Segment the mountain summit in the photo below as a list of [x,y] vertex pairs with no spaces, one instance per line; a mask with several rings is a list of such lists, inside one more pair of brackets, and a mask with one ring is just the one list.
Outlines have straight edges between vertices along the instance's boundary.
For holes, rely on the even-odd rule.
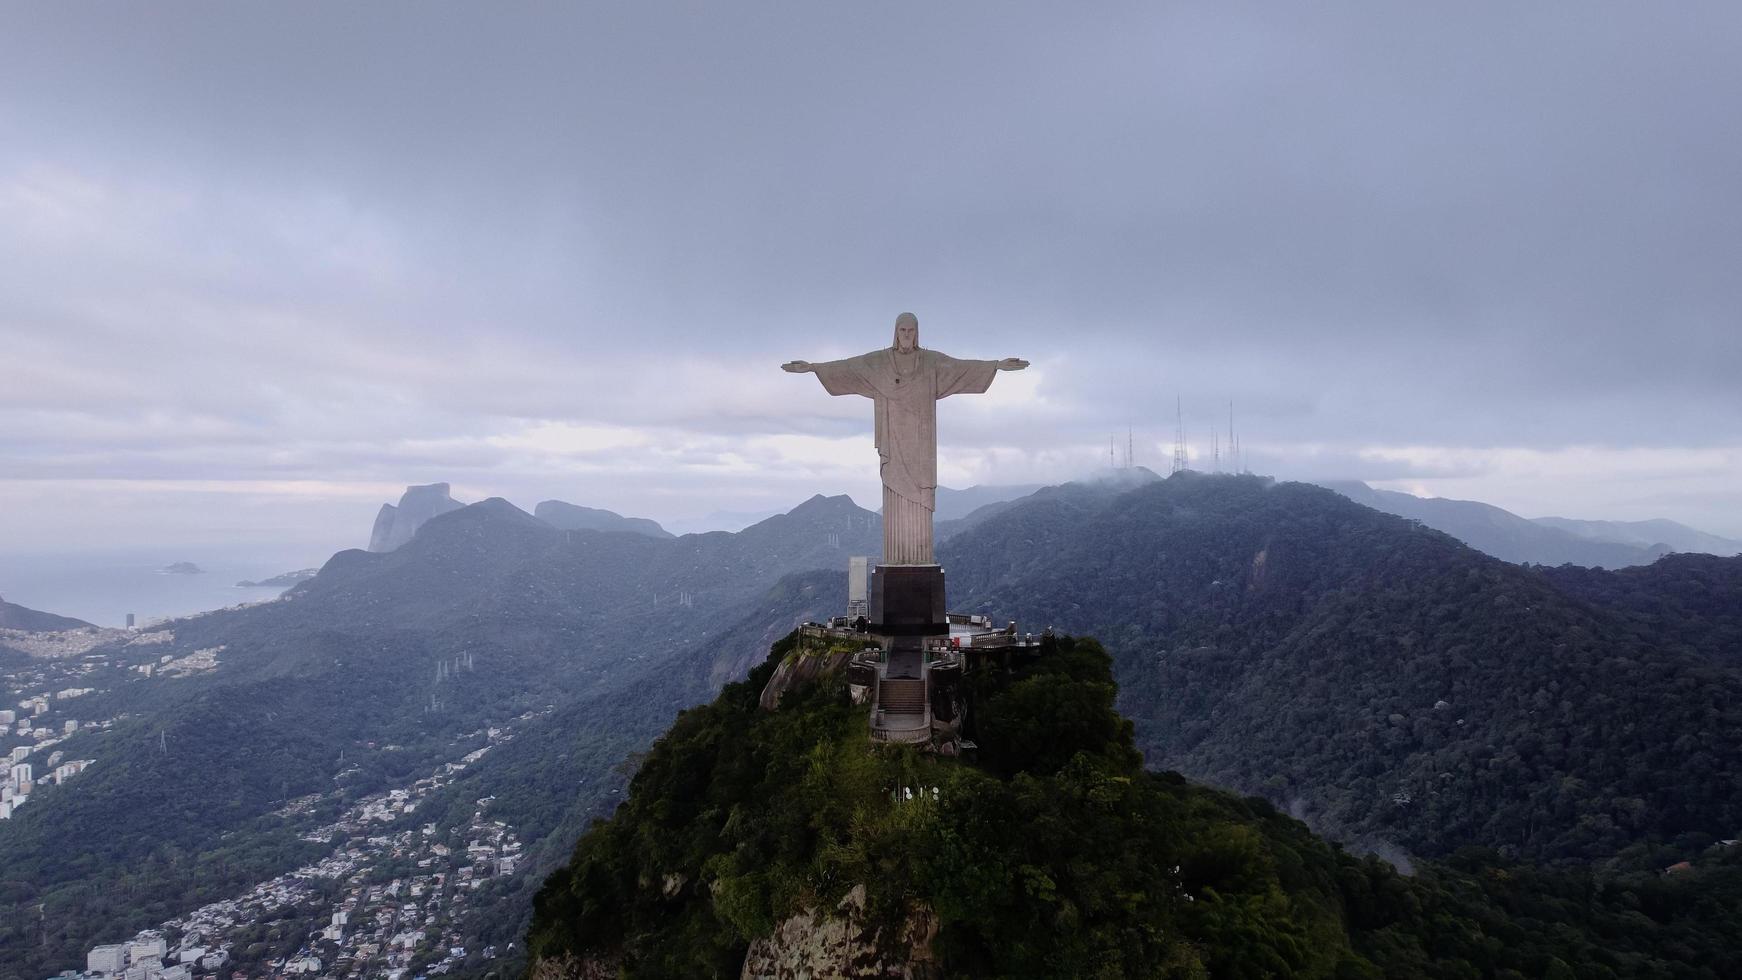
[[420,526],[432,518],[460,508],[465,505],[450,498],[450,484],[442,483],[409,486],[397,505],[383,504],[374,523],[368,548],[372,552],[390,552],[411,540]]
[[1359,859],[1332,847],[1260,800],[1239,798],[1143,769],[1129,723],[1115,712],[1111,660],[1094,641],[1054,638],[1001,664],[986,662],[968,679],[973,757],[948,758],[867,740],[867,708],[854,705],[840,672],[786,692],[774,710],[763,709],[760,694],[783,662],[801,654],[789,636],[745,682],[728,685],[712,704],[684,713],[645,758],[616,816],[593,827],[538,893],[527,943],[536,980],[606,977],[1220,977],[1427,978],[1681,975],[1674,966],[1711,967],[1713,977],[1742,966],[1724,897],[1742,886],[1742,862],[1720,859],[1699,876],[1667,881],[1655,873],[1610,877],[1595,888],[1586,876],[1515,869],[1476,855],[1456,865],[1421,864],[1409,878],[1376,858]]
[[670,538],[674,536],[651,519],[625,517],[609,510],[586,507],[557,500],[546,500],[536,505],[533,515],[559,529],[575,530],[625,531],[662,539]]

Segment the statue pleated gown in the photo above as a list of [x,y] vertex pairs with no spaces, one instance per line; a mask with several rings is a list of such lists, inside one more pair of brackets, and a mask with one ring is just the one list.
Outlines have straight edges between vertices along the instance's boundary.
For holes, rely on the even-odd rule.
[[997,374],[998,360],[960,360],[922,347],[903,352],[891,347],[849,358],[811,365],[830,395],[862,395],[875,401],[875,443],[880,456],[883,491],[884,564],[902,565],[934,564],[933,537],[936,480],[936,402],[953,394],[986,392]]

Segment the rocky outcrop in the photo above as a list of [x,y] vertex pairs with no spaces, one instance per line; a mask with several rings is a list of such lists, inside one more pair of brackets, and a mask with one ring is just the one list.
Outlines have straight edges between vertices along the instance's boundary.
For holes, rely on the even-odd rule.
[[450,485],[445,482],[407,487],[396,508],[393,504],[384,504],[378,514],[373,527],[368,550],[372,552],[388,552],[396,549],[412,539],[419,527],[432,518],[459,509],[465,505],[450,498]]
[[536,959],[531,965],[527,975],[532,980],[613,980],[620,975],[620,964],[614,960],[594,959],[580,959],[570,956]]
[[796,980],[800,978],[903,978],[907,980],[932,980],[943,975],[932,946],[940,924],[931,909],[916,905],[893,932],[868,921],[865,912],[865,887],[855,886],[830,914],[819,914],[818,910],[805,910],[779,923],[770,935],[751,942],[741,973],[742,980]]
[[857,651],[850,649],[834,649],[817,652],[808,652],[801,646],[787,655],[780,663],[764,688],[758,704],[765,710],[773,710],[778,707],[781,694],[813,682],[822,677],[845,668]]
[[567,530],[625,531],[667,540],[675,536],[651,519],[625,517],[612,511],[575,505],[559,500],[546,500],[535,506],[534,516],[560,529]]

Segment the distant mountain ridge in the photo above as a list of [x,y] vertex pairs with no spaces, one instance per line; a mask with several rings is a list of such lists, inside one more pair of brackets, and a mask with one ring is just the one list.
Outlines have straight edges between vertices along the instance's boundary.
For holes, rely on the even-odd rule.
[[[1647,564],[1676,549],[1658,541],[1643,545],[1581,535],[1554,524],[1527,519],[1490,504],[1447,498],[1423,498],[1400,492],[1376,489],[1357,481],[1329,481],[1318,484],[1371,508],[1417,521],[1448,534],[1486,554],[1517,564],[1577,565],[1612,569]],[[1604,522],[1574,522],[1596,525]]]
[[1008,501],[1027,496],[1041,489],[1044,484],[1023,484],[1019,485],[976,485],[961,489],[940,486],[936,488],[934,519],[940,522],[961,518],[984,506]]
[[1742,554],[1742,542],[1696,529],[1672,520],[1658,519],[1635,521],[1579,520],[1556,517],[1541,517],[1531,519],[1537,524],[1558,529],[1588,540],[1626,544],[1649,548],[1665,546],[1676,552],[1709,554],[1724,557]]
[[32,609],[6,601],[0,596],[0,628],[36,632],[48,632],[88,628],[92,628],[93,624],[75,618],[62,616]]
[[540,502],[534,507],[534,516],[560,529],[576,530],[625,531],[660,539],[676,537],[652,519],[624,517],[612,511],[577,505],[554,499]]

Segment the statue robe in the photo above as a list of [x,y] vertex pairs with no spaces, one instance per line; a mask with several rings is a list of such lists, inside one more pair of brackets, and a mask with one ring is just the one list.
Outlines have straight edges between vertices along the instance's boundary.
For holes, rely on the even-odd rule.
[[985,393],[997,374],[998,360],[960,360],[925,348],[916,348],[911,356],[901,356],[891,347],[854,357],[812,365],[816,375],[830,395],[861,395],[875,400],[875,443],[880,456],[883,488],[884,564],[934,564],[932,529],[936,486],[936,401],[956,393]]

